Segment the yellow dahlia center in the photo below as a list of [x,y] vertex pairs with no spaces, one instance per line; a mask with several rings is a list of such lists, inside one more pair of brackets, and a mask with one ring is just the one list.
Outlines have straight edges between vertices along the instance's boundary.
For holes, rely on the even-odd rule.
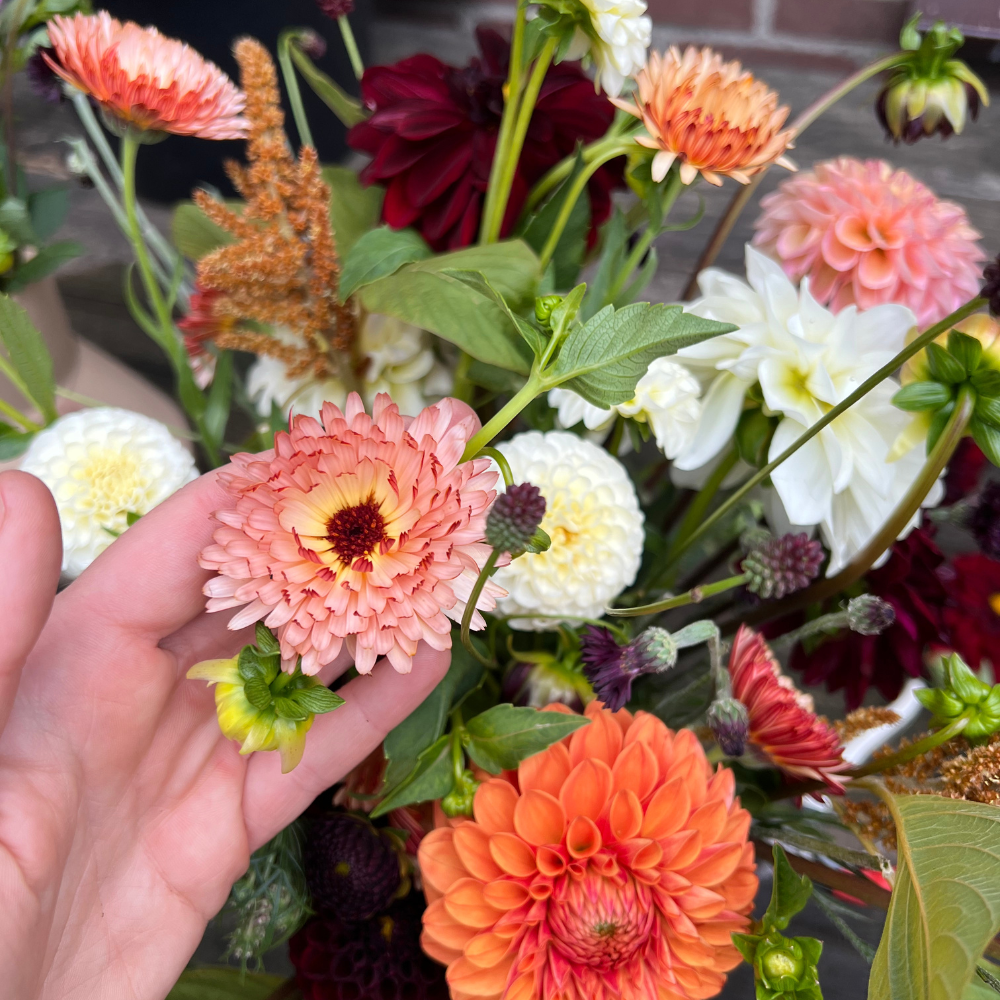
[[646,892],[640,892],[632,878],[627,876],[624,884],[619,885],[607,879],[591,876],[579,881],[571,877],[557,900],[555,893],[549,905],[548,918],[554,944],[569,961],[600,970],[610,970],[632,958],[649,939],[654,929],[653,908]]
[[381,513],[379,504],[372,497],[365,502],[339,510],[327,522],[327,539],[336,554],[345,565],[351,565],[356,558],[370,555],[386,537],[385,528],[385,521]]
[[94,509],[113,514],[134,506],[139,479],[139,466],[134,456],[129,453],[102,448],[94,448],[89,451],[86,461],[81,470],[79,478],[89,486],[89,499]]

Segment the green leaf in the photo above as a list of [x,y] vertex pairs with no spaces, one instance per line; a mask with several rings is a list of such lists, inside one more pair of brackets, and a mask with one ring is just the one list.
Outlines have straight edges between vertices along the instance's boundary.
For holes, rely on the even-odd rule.
[[343,261],[356,243],[366,232],[377,226],[381,213],[385,190],[377,185],[363,187],[356,172],[346,167],[338,166],[324,166],[321,171],[324,180],[330,188],[330,218],[336,241],[337,251]]
[[305,53],[297,45],[291,45],[290,53],[297,69],[310,87],[345,126],[349,128],[365,120],[369,116],[358,99],[349,95],[325,73],[316,67]]
[[208,394],[207,404],[203,418],[205,429],[212,442],[217,446],[221,445],[229,419],[233,385],[233,356],[231,351],[221,350],[218,356],[212,382]]
[[675,353],[679,349],[731,331],[736,327],[685,313],[680,306],[640,303],[617,310],[608,305],[584,325],[572,330],[563,345],[553,372],[566,387],[578,393],[593,404],[605,408],[632,399],[637,383],[655,358]]
[[0,422],[0,461],[6,461],[20,456],[28,447],[34,435],[33,433],[23,433],[11,425]]
[[515,393],[523,386],[525,381],[524,377],[513,372],[472,359],[465,376],[474,384],[485,388],[494,393]]
[[[193,261],[199,260],[211,251],[234,242],[234,237],[208,218],[197,205],[188,200],[177,205],[171,217],[171,234],[174,245],[182,255]],[[237,209],[241,208],[243,203],[238,201],[227,201],[227,207]]]
[[42,241],[49,239],[62,225],[69,207],[69,190],[63,186],[55,186],[33,193],[28,197],[27,206],[32,228],[36,239]]
[[986,946],[1000,929],[1000,811],[996,806],[929,795],[893,795],[878,784],[878,792],[889,807],[896,825],[898,847],[896,880],[883,934],[874,962],[869,987],[868,1000],[951,1000],[962,995],[975,973],[975,966]]
[[586,321],[605,305],[607,296],[614,279],[624,265],[628,247],[628,234],[625,217],[621,210],[616,207],[610,220],[603,228],[603,244],[597,270],[592,280],[580,314],[582,320]]
[[376,818],[402,806],[442,798],[451,790],[454,776],[451,759],[451,738],[445,734],[419,755],[415,768],[403,782],[372,811],[371,818]]
[[535,292],[540,278],[538,257],[522,240],[510,240],[485,246],[473,246],[434,257],[422,263],[413,265],[414,270],[433,272],[468,271],[479,272],[515,311],[525,311],[534,305]]
[[57,416],[55,405],[55,385],[52,360],[44,341],[23,308],[6,295],[0,295],[0,340],[6,349],[10,361],[28,392],[32,401],[41,413],[47,423],[54,421]]
[[381,226],[366,233],[358,239],[344,261],[339,286],[339,295],[342,302],[360,288],[394,273],[403,265],[428,258],[432,255],[431,249],[420,235],[413,229],[394,230],[387,226]]
[[244,973],[238,968],[221,967],[190,970],[185,971],[168,995],[166,1000],[266,1000],[284,982],[280,976],[263,973]]
[[991,398],[1000,397],[1000,372],[990,368],[983,368],[973,374],[970,380],[973,387],[979,396],[983,396]]
[[982,356],[982,346],[979,340],[953,328],[948,334],[947,343],[948,352],[963,366],[967,377],[976,371]]
[[53,243],[41,249],[31,260],[19,265],[5,283],[6,291],[17,292],[49,275],[71,260],[84,254],[87,250],[81,243],[71,240],[66,240]]
[[135,511],[126,511],[126,521],[127,527],[131,527],[141,519],[142,515]]
[[961,362],[941,346],[935,343],[930,343],[927,348],[928,361],[931,373],[937,381],[948,384],[956,384],[965,380],[968,374]]
[[536,357],[540,356],[545,349],[547,337],[528,320],[514,312],[500,293],[495,289],[481,272],[462,270],[450,270],[443,273],[456,277],[490,298],[501,308],[511,323]]
[[268,655],[276,654],[280,652],[280,644],[277,639],[268,627],[263,622],[259,621],[255,624],[255,642],[261,654]]
[[269,686],[262,676],[256,675],[246,680],[244,684],[244,694],[251,705],[262,711],[270,708],[272,698]]
[[1000,429],[974,418],[970,423],[970,432],[975,442],[994,466],[1000,467]]
[[906,385],[897,392],[892,398],[892,403],[901,410],[913,412],[936,409],[948,403],[952,397],[952,391],[950,387],[934,381],[918,381]]
[[811,880],[806,875],[800,875],[791,867],[784,850],[780,844],[774,844],[772,848],[774,867],[773,887],[771,899],[762,921],[765,928],[774,927],[781,931],[786,929],[792,917],[803,909],[811,896],[813,888]]
[[304,721],[308,719],[310,714],[309,710],[299,704],[289,696],[282,696],[274,699],[274,709],[275,713],[279,718],[294,721]]
[[307,711],[317,715],[332,712],[346,702],[343,698],[321,684],[312,687],[296,690],[289,696],[294,702]]
[[276,677],[280,667],[280,657],[276,654],[263,655],[253,646],[244,646],[240,652],[238,659],[238,670],[241,677],[246,681],[254,677],[261,677],[268,684]]
[[545,749],[589,722],[585,717],[518,707],[508,704],[499,704],[466,722],[469,755],[476,764],[493,774],[497,774],[506,769],[516,769],[521,761]]
[[995,427],[1000,427],[1000,398],[992,398],[978,397],[976,401],[975,410],[975,415],[980,420]]
[[0,227],[14,237],[20,245],[35,242],[35,235],[32,228],[26,201],[16,197],[7,197],[0,205]]

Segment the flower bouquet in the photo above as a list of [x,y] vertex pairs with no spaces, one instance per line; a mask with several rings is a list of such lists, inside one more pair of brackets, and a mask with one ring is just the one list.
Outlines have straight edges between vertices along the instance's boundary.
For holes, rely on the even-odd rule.
[[[365,70],[349,27],[350,1],[320,0],[339,27],[360,81],[359,101],[313,65],[324,39],[289,27],[271,53],[251,37],[237,40],[238,85],[180,42],[102,13],[52,17],[38,51],[71,95],[89,138],[74,142],[74,161],[99,189],[135,250],[125,289],[131,314],[169,359],[190,429],[181,434],[137,414],[96,406],[56,419],[51,363],[22,310],[0,297],[0,368],[24,396],[24,409],[3,403],[0,445],[53,490],[62,522],[65,578],[72,579],[160,501],[205,471],[225,496],[201,559],[208,610],[228,617],[232,654],[191,668],[190,697],[212,697],[233,765],[276,750],[287,782],[310,766],[310,740],[338,738],[338,710],[375,674],[427,671],[429,649],[451,664],[423,702],[356,771],[334,775],[306,815],[254,852],[220,917],[241,968],[186,971],[175,996],[388,997],[502,1000],[699,1000],[719,994],[731,969],[749,962],[760,1000],[820,998],[820,942],[789,927],[811,898],[871,964],[869,998],[974,998],[1000,989],[1000,684],[1000,488],[988,473],[1000,457],[1000,260],[989,264],[964,210],[891,165],[843,157],[799,168],[788,156],[797,136],[859,83],[885,75],[875,114],[896,142],[962,132],[989,94],[956,53],[963,37],[943,24],[904,27],[900,50],[859,71],[793,120],[769,86],[709,49],[647,53],[652,29],[642,0],[547,0],[518,6],[511,31],[479,30],[480,55],[461,69],[424,55]],[[203,189],[177,208],[169,239],[150,225],[135,197],[136,170],[168,134],[247,140],[245,163],[228,165],[236,199]],[[700,222],[675,216],[679,196],[703,183],[734,186],[734,201],[705,247],[683,305],[641,301],[657,266],[656,237]],[[736,216],[771,167],[795,171],[764,201],[742,277],[710,267]],[[320,95],[364,160],[360,169],[319,163],[300,100],[303,83]],[[822,718],[795,678],[844,693],[840,719]],[[265,953],[285,943],[297,973],[284,985],[259,971]],[[888,912],[877,952],[850,925],[868,906]],[[933,537],[945,521],[972,539],[978,551],[948,558]],[[753,915],[761,865],[773,872],[771,902]]]

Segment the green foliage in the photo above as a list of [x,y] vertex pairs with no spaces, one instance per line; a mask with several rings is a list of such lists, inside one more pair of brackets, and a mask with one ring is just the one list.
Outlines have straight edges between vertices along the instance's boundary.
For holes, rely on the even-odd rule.
[[85,247],[77,241],[67,240],[56,242],[43,247],[31,259],[21,263],[4,283],[5,290],[12,293],[20,291],[29,285],[53,273],[65,263],[85,253]]
[[983,950],[1000,929],[1000,812],[996,806],[929,795],[893,795],[877,784],[878,793],[888,805],[895,822],[898,845],[896,880],[883,935],[875,958],[868,993],[869,1000],[949,1000],[961,996],[970,983]]
[[492,774],[498,774],[503,770],[515,770],[521,761],[544,750],[589,722],[585,717],[545,711],[501,703],[466,722],[466,737],[464,743],[469,755],[475,763]]
[[813,888],[811,880],[807,876],[798,874],[791,866],[781,845],[775,844],[773,848],[773,860],[774,874],[771,900],[763,918],[764,927],[785,930],[792,918],[803,909],[811,896]]
[[416,767],[391,793],[387,795],[371,813],[373,819],[405,805],[442,798],[451,791],[454,777],[451,754],[451,736],[443,735],[418,755]]
[[[195,203],[190,201],[182,201],[175,208],[171,217],[171,235],[174,245],[182,255],[193,261],[197,261],[212,251],[235,241],[234,237],[207,217]],[[240,212],[243,203],[239,201],[228,201],[227,207]]]
[[346,167],[338,166],[323,166],[321,173],[331,192],[330,209],[330,218],[336,241],[337,251],[342,260],[346,259],[356,242],[368,231],[378,224],[385,190],[376,185],[363,187],[356,172]]
[[34,433],[23,433],[13,426],[6,423],[0,422],[0,461],[6,461],[17,457],[24,453],[34,436]]
[[263,973],[245,973],[231,967],[210,967],[185,971],[165,1000],[266,1000],[283,982],[282,977]]
[[295,65],[308,85],[344,125],[349,128],[365,120],[368,114],[358,99],[348,94],[330,77],[316,66],[298,45],[290,45],[290,54]]
[[944,686],[940,688],[926,688],[915,692],[918,699],[935,717],[935,722],[940,725],[952,724],[962,717],[969,720],[962,734],[974,742],[984,739],[1000,729],[1000,683],[991,686],[978,678],[957,654],[952,654],[944,660]]
[[6,295],[0,295],[0,340],[16,377],[15,385],[42,414],[47,424],[56,419],[55,398],[55,384],[52,360],[44,341],[23,308]]
[[892,403],[897,407],[905,411],[912,411],[935,410],[947,404],[952,398],[951,388],[936,381],[919,381],[907,384],[893,396]]
[[356,241],[344,260],[340,279],[339,294],[342,303],[359,288],[392,274],[405,264],[427,259],[432,256],[432,251],[420,235],[413,229],[394,230],[387,226],[381,226],[365,233]]

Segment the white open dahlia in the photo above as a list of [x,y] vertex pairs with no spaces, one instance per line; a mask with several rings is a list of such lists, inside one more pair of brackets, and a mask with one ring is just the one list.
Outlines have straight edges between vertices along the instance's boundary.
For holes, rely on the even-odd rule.
[[558,616],[567,621],[602,616],[605,607],[636,579],[642,555],[644,538],[643,517],[633,485],[623,465],[599,446],[564,431],[543,433],[531,430],[497,446],[510,464],[515,482],[530,482],[540,489],[546,500],[546,512],[541,526],[551,538],[551,546],[546,552],[521,556],[496,572],[493,580],[510,595],[497,601],[500,615],[524,614],[528,617],[510,622],[513,627],[528,630],[554,629],[558,619],[535,618],[531,615]]
[[58,508],[63,538],[63,573],[75,579],[138,516],[143,515],[198,475],[192,456],[163,424],[144,415],[117,408],[103,407],[81,410],[62,417],[36,435],[25,454],[20,468],[40,478],[52,492]]
[[591,32],[579,30],[567,55],[571,59],[581,58],[589,51],[596,68],[595,82],[611,97],[616,97],[621,93],[626,79],[636,74],[645,64],[647,51],[652,39],[652,20],[646,13],[647,5],[645,0],[578,0],[588,13],[592,28]]

